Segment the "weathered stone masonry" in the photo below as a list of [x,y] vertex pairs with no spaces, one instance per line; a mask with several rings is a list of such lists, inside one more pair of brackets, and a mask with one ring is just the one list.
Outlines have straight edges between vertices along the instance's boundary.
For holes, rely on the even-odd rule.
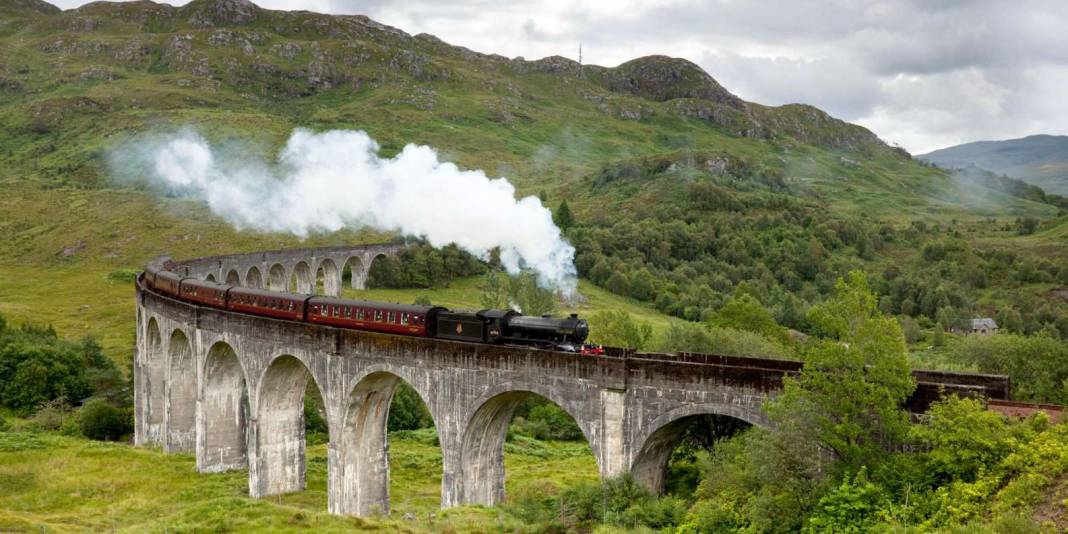
[[349,247],[328,247],[309,249],[294,249],[208,257],[182,262],[179,274],[223,283],[281,291],[292,289],[299,293],[313,293],[320,270],[323,278],[325,295],[339,296],[342,286],[342,272],[347,265],[352,271],[351,285],[353,289],[364,289],[373,260],[380,256],[396,256],[405,246],[400,244],[386,244]]
[[[690,415],[724,414],[759,425],[767,424],[760,405],[780,388],[783,375],[797,371],[797,362],[696,355],[637,354],[602,357],[368,333],[276,320],[192,305],[137,289],[137,355],[135,363],[136,443],[161,445],[165,451],[194,451],[199,472],[249,468],[249,494],[255,497],[302,490],[305,483],[303,396],[308,380],[314,381],[325,401],[330,437],[328,449],[328,506],[331,513],[362,515],[389,512],[389,469],[386,424],[390,400],[400,380],[410,385],[422,398],[433,417],[443,453],[442,506],[466,503],[496,504],[504,498],[503,443],[510,417],[519,400],[532,393],[548,398],[568,412],[582,429],[604,477],[628,471],[653,489],[661,487],[667,459]],[[916,375],[923,383],[916,402],[928,402],[940,384],[997,397],[1007,396],[1007,383],[1001,376],[938,374]],[[180,267],[195,276],[224,272],[230,264],[214,258],[202,264],[187,262]]]

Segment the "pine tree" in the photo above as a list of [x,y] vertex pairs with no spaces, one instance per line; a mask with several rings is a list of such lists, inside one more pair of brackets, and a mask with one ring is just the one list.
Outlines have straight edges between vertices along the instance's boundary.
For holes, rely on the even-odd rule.
[[562,200],[555,213],[554,220],[557,226],[561,228],[561,230],[565,231],[573,225],[574,221],[573,216],[566,200]]
[[933,334],[932,339],[932,345],[936,347],[945,347],[946,341],[944,327],[943,323],[940,322],[935,325]]

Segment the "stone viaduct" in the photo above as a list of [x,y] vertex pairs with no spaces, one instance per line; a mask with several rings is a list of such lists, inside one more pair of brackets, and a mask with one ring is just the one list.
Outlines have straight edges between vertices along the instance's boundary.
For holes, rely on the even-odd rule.
[[354,247],[332,247],[282,250],[208,257],[182,262],[178,272],[185,276],[192,276],[220,283],[280,291],[293,291],[299,293],[315,293],[317,278],[322,277],[325,296],[338,296],[342,288],[343,272],[346,266],[351,270],[351,288],[356,289],[365,289],[367,278],[374,258],[386,256],[394,257],[406,247],[401,244],[385,244]]
[[[668,458],[690,419],[703,414],[727,415],[758,425],[768,424],[761,403],[779,389],[784,376],[798,371],[798,362],[706,355],[614,352],[602,357],[521,348],[388,335],[284,321],[194,305],[137,287],[137,356],[135,362],[136,444],[158,444],[166,451],[193,451],[201,473],[248,468],[250,496],[258,497],[302,490],[305,484],[304,392],[312,381],[324,399],[329,431],[328,460],[328,508],[331,513],[361,515],[390,512],[387,415],[395,388],[403,381],[418,393],[433,416],[443,456],[441,501],[444,508],[466,503],[493,505],[504,499],[503,445],[513,409],[527,396],[534,393],[555,402],[575,419],[588,441],[603,477],[630,471],[649,488],[661,488]],[[241,282],[253,282],[252,268],[271,272],[276,264],[288,273],[330,261],[337,267],[359,257],[362,281],[373,255],[395,253],[395,246],[272,252],[201,259],[173,264],[172,271],[202,279],[238,273]],[[954,373],[916,372],[919,388],[910,403],[919,410],[945,390],[1008,398],[1006,377]]]

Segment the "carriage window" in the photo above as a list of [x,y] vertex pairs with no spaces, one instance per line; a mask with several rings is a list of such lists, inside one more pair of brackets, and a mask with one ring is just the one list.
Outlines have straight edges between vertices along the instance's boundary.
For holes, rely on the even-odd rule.
[[364,311],[363,309],[358,309],[357,312],[357,319],[359,320],[363,320],[365,316]]
[[401,324],[406,326],[409,322],[409,314],[407,313],[402,313],[401,316]]
[[352,308],[347,306],[343,308],[343,313],[344,317],[349,318],[353,317],[352,316]]
[[382,311],[380,310],[375,310],[374,317],[376,318],[373,320],[381,322],[382,318]]
[[335,317],[339,317],[340,307],[336,305],[334,306],[333,307],[333,316]]

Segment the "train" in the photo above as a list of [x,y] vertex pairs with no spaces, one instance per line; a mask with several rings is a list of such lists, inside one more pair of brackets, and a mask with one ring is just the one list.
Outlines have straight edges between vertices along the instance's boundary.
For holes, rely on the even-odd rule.
[[604,350],[600,346],[586,343],[589,333],[588,323],[574,314],[564,318],[525,316],[513,310],[486,309],[475,311],[455,311],[441,306],[425,305],[409,305],[291,293],[228,285],[183,276],[155,263],[140,275],[142,285],[168,297],[210,307],[286,320],[383,333],[502,345],[516,345],[589,355],[604,355]]

